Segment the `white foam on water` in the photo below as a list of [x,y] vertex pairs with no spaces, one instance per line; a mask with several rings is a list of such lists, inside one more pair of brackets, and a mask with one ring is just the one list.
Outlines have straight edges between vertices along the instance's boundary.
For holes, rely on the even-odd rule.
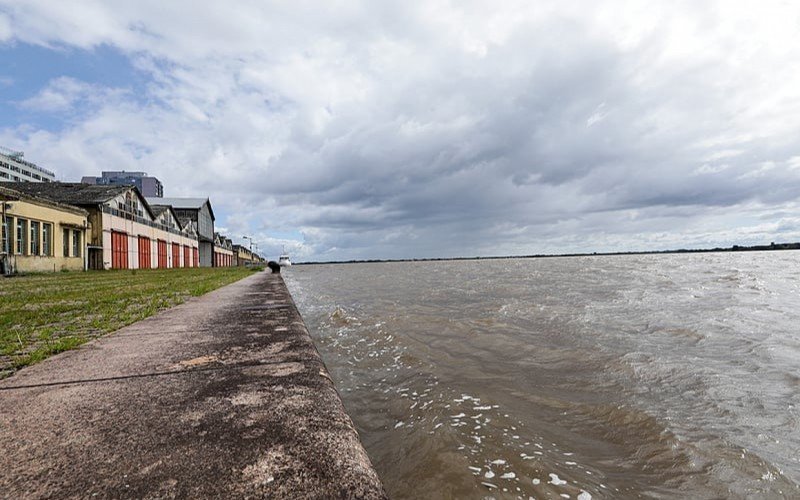
[[557,486],[567,484],[567,481],[560,479],[558,475],[554,473],[550,473],[549,476],[551,479],[549,483]]
[[501,475],[501,479],[514,479],[516,478],[516,474],[513,472],[509,472]]
[[536,478],[533,478],[532,480],[532,484],[537,485],[539,485],[541,483],[540,479]]
[[582,490],[580,494],[577,496],[577,500],[590,500],[592,499],[592,495],[589,493],[583,490]]
[[495,473],[490,470],[490,471],[485,472],[484,477],[486,477],[488,479],[494,478],[495,477]]
[[497,459],[490,462],[490,463],[494,465],[505,465],[506,463],[507,462],[503,459]]

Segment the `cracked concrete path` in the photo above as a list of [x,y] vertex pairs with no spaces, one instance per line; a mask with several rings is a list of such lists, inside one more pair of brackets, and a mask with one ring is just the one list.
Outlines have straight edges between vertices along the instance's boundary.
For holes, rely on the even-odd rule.
[[280,275],[261,272],[28,368],[0,382],[0,497],[7,498],[347,498],[383,498],[387,497]]

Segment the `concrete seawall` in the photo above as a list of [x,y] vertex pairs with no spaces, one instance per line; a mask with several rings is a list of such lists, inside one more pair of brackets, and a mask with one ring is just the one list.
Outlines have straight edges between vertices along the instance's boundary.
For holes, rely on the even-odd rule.
[[149,498],[195,497],[200,498],[386,498],[385,492],[367,456],[320,357],[280,275],[259,273],[26,369],[0,382],[0,498],[80,497]]

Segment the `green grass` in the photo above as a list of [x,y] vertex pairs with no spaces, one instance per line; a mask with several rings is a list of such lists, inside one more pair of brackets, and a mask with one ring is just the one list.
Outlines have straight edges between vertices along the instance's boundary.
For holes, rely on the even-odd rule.
[[27,275],[6,278],[0,277],[0,378],[24,366],[38,362],[54,354],[74,348],[90,340],[152,315],[161,310],[180,304],[190,297],[201,295],[250,275],[255,270],[243,268],[188,268],[184,269],[154,270],[98,271]]

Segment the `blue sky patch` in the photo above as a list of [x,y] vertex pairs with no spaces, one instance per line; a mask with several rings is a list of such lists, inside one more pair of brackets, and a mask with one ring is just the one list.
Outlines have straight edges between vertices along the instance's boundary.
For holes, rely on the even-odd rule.
[[21,43],[0,45],[0,128],[15,127],[26,125],[51,131],[59,130],[63,124],[63,120],[57,113],[47,112],[26,108],[19,103],[37,95],[51,80],[61,77],[68,77],[102,87],[123,88],[131,91],[131,96],[143,96],[147,78],[133,67],[129,58],[118,50],[107,45],[102,45],[90,50],[84,50],[72,48],[59,48],[53,49]]

